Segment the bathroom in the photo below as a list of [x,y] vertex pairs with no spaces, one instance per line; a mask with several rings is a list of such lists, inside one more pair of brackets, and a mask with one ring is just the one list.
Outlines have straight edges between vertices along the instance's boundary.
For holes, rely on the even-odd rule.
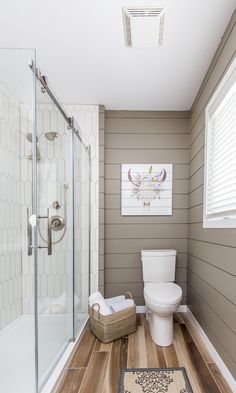
[[[161,39],[156,47],[142,42],[140,46],[129,47],[125,10],[144,9],[147,5],[139,0],[120,0],[113,4],[69,0],[37,2],[9,0],[2,8],[0,19],[0,213],[1,219],[0,264],[0,393],[28,393],[117,392],[120,384],[121,369],[155,369],[185,367],[190,385],[188,392],[236,393],[236,307],[235,288],[236,226],[234,221],[235,185],[230,183],[230,175],[226,173],[226,187],[233,197],[227,201],[230,220],[229,225],[212,223],[206,216],[206,140],[206,112],[218,89],[231,72],[235,79],[236,21],[235,0],[198,2],[182,0],[175,5],[169,0],[153,1],[147,6],[164,12]],[[171,326],[175,329],[170,344],[155,343],[155,334],[150,334],[150,312],[144,290],[145,278],[142,252],[146,250],[174,250],[174,277],[163,281],[173,281],[181,291]],[[98,291],[107,299],[131,292],[136,306],[136,332],[107,344],[102,343],[89,331],[88,295]],[[160,211],[151,210],[149,195],[140,211],[140,194],[134,179],[142,172],[141,166],[159,184],[154,204],[162,202],[161,188],[168,196]],[[127,202],[127,178],[136,195],[135,208]],[[229,138],[234,153],[236,148],[235,134]],[[163,167],[168,175],[164,180]],[[157,270],[154,266],[153,281]]]

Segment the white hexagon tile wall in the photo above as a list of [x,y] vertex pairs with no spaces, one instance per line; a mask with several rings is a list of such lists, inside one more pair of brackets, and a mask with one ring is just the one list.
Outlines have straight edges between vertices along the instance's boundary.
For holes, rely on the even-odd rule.
[[1,158],[0,171],[0,273],[0,331],[22,314],[22,298],[21,294],[22,290],[21,269],[21,202],[19,197],[20,193],[20,131],[19,104],[0,83],[0,154]]
[[[67,191],[63,187],[69,183],[69,162],[68,158],[70,151],[68,135],[71,131],[67,130],[67,125],[53,104],[37,104],[37,121],[38,143],[40,158],[38,162],[39,190],[38,202],[40,215],[45,215],[46,209],[54,200],[60,200],[64,206]],[[91,290],[96,290],[98,286],[98,230],[99,226],[98,219],[98,156],[99,152],[98,143],[98,119],[99,111],[96,105],[74,105],[63,105],[70,116],[74,116],[81,129],[81,135],[86,144],[91,145],[91,263],[90,280]],[[39,256],[38,270],[39,274],[39,312],[49,312],[52,305],[58,304],[58,299],[65,294],[69,295],[69,288],[70,272],[68,262],[71,256],[70,225],[62,240],[53,246],[53,253],[52,257],[47,257],[46,251],[41,250]],[[23,228],[26,228],[26,208],[30,206],[31,168],[32,162],[28,159],[32,148],[27,140],[26,135],[31,132],[32,128],[29,114],[31,110],[30,105],[21,104],[22,166],[22,212]],[[23,236],[22,281],[23,314],[33,313],[33,272],[31,258],[26,256],[26,229]],[[86,263],[78,268],[81,277],[78,276],[79,283],[76,294],[79,298],[81,312],[87,312],[87,281],[82,278],[88,274],[87,257],[81,259]],[[44,238],[47,239],[46,221],[42,219],[40,242],[45,246]],[[57,139],[53,142],[45,139],[45,133],[52,131],[57,132]],[[77,238],[78,251],[86,255],[86,251],[81,245],[81,239]],[[54,235],[55,241],[60,237],[60,233]],[[67,195],[67,207],[71,198]],[[80,221],[79,225],[83,226],[84,222]],[[54,308],[54,312],[61,311]],[[82,210],[80,205],[78,213]]]

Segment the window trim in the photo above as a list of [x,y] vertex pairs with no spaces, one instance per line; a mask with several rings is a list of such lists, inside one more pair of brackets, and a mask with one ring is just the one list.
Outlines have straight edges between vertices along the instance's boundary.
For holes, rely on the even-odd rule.
[[220,217],[207,217],[206,210],[206,206],[208,187],[208,170],[209,172],[208,163],[208,158],[209,154],[208,149],[210,136],[209,127],[209,119],[211,111],[213,106],[216,105],[215,112],[221,103],[222,99],[218,104],[217,102],[220,96],[224,90],[233,73],[236,73],[236,55],[232,60],[229,67],[221,81],[219,83],[215,91],[211,97],[205,109],[205,135],[204,158],[204,181],[203,204],[203,228],[236,228],[236,215],[231,216],[229,215],[224,217],[223,215]]

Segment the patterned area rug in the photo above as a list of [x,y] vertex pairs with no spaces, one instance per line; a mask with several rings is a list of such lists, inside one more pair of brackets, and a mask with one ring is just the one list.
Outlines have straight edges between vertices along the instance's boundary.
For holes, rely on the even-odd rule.
[[122,369],[121,372],[119,393],[193,393],[185,368],[158,368]]

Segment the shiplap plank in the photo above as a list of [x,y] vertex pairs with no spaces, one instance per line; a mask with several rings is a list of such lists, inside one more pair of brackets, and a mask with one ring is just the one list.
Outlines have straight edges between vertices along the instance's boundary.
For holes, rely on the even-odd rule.
[[116,254],[121,252],[124,253],[140,253],[140,250],[145,249],[157,249],[161,248],[168,249],[174,249],[178,252],[187,252],[187,239],[107,239],[105,243],[105,253],[114,253]]
[[[108,180],[120,180],[121,176],[121,164],[105,164],[105,178]],[[188,164],[175,164],[173,167],[173,179],[188,179],[189,173],[189,169]]]
[[157,164],[169,163],[176,164],[181,164],[188,163],[189,159],[189,149],[159,149],[161,150],[153,149],[142,149],[138,150],[128,149],[105,149],[105,162],[109,164],[133,164],[140,163],[151,164],[154,162]]
[[187,237],[187,233],[188,229],[187,224],[151,224],[153,225],[147,224],[138,225],[134,224],[126,224],[122,225],[112,224],[106,224],[105,235],[105,239],[122,239],[126,238],[135,239],[148,239],[153,238],[160,239],[164,238],[165,239],[169,238],[170,239],[178,239],[178,238],[182,239]]
[[188,209],[172,209],[172,215],[168,216],[122,216],[120,211],[117,209],[106,209],[105,214],[106,220],[106,224],[143,224],[151,224],[149,225],[156,224],[188,224]]
[[[141,262],[141,253],[136,253],[130,254],[120,252],[122,253],[113,254],[106,253],[106,267],[107,269],[118,268],[140,268],[142,267]],[[177,256],[176,264],[177,268],[186,268],[187,266],[187,254],[185,253],[178,253]]]
[[181,148],[181,149],[189,147],[189,134],[166,134],[168,133],[160,134],[150,134],[147,138],[147,133],[139,134],[127,134],[122,133],[122,135],[117,133],[109,134],[108,132],[105,139],[105,145],[107,149],[155,149],[176,149]]

